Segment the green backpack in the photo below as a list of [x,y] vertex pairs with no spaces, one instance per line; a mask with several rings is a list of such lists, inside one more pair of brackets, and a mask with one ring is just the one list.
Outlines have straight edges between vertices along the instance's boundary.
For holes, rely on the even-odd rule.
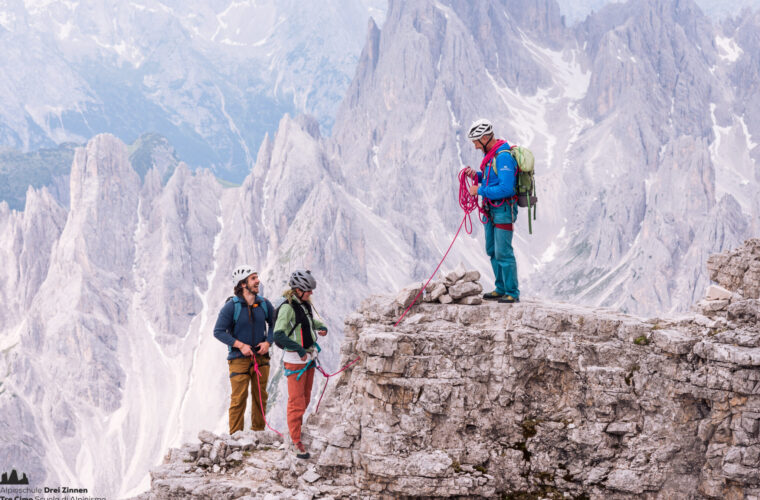
[[534,175],[534,156],[532,152],[525,147],[513,145],[509,151],[515,160],[518,166],[516,185],[517,201],[519,207],[527,207],[528,213],[529,234],[532,234],[532,220],[536,220],[536,206],[537,200]]

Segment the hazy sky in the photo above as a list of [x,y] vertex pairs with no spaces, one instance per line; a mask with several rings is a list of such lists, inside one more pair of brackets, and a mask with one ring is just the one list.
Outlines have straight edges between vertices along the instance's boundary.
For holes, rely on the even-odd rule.
[[[713,17],[724,17],[727,15],[734,15],[739,13],[743,7],[750,7],[756,10],[760,8],[760,0],[695,0],[696,2],[705,13]],[[616,0],[557,0],[563,13],[566,17],[566,22],[568,26],[584,19],[588,13],[594,10],[598,10],[605,4]]]

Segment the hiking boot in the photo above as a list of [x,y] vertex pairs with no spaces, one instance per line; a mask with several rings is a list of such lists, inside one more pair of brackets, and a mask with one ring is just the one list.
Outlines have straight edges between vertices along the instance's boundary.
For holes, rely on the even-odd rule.
[[493,291],[483,294],[482,298],[486,300],[495,300],[499,299],[503,297],[503,294],[501,294],[496,291]]
[[302,442],[297,442],[299,443],[294,443],[294,445],[296,452],[296,458],[303,459],[309,459],[310,455],[306,450]]
[[505,295],[497,300],[500,303],[514,303],[519,302],[519,298],[516,298],[510,295]]

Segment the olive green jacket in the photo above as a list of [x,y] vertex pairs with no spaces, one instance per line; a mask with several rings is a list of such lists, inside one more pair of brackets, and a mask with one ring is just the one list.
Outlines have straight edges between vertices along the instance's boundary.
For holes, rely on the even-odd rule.
[[306,320],[310,322],[310,327],[313,344],[308,350],[310,352],[314,350],[317,340],[317,330],[322,330],[327,331],[326,325],[322,322],[308,314],[308,308],[294,295],[290,300],[285,302],[280,306],[276,321],[274,328],[274,338],[276,345],[287,351],[295,351],[301,356],[305,355],[307,351],[304,347],[303,331],[301,325],[297,324],[296,317],[295,307],[300,308]]

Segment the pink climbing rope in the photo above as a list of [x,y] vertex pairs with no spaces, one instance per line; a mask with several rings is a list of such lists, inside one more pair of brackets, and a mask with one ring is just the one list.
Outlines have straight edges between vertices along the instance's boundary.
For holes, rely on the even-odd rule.
[[465,229],[468,234],[472,234],[472,223],[470,215],[475,209],[478,209],[479,213],[485,212],[478,202],[478,196],[469,194],[469,189],[473,184],[472,179],[464,173],[466,169],[462,169],[458,174],[459,182],[459,205],[465,213],[465,217],[469,223],[469,229],[467,228],[467,224],[465,222]]
[[[267,427],[278,435],[284,439],[284,435],[272,427],[271,427],[266,419],[260,387],[260,379],[261,375],[257,361],[254,354],[253,358],[254,368],[257,378],[258,396],[261,413]],[[317,362],[315,365],[322,375],[327,379],[321,393],[314,413],[318,412],[321,401],[326,389],[329,378],[337,375],[359,361],[361,357],[358,357],[333,374],[328,374]]]
[[352,361],[336,372],[332,374],[328,374],[322,367],[320,363],[316,363],[316,367],[320,372],[326,379],[326,380],[321,393],[314,413],[317,413],[323,396],[326,390],[327,385],[329,381],[329,378],[337,375],[359,361],[361,357],[358,357]]
[[254,364],[254,368],[257,378],[257,383],[259,404],[261,411],[262,417],[264,420],[266,425],[269,429],[273,431],[283,439],[284,439],[283,434],[279,432],[268,424],[265,414],[265,410],[263,404],[261,392],[260,379],[261,375],[260,373],[258,364],[255,355],[252,357]]
[[[483,208],[479,205],[477,195],[473,195],[469,193],[469,188],[472,184],[471,179],[465,172],[466,169],[462,169],[459,173],[459,204],[465,213],[458,229],[443,257],[434,271],[428,280],[415,297],[410,305],[406,309],[398,320],[394,325],[394,329],[399,324],[426,288],[441,266],[448,254],[461,231],[463,224],[468,235],[472,233],[472,223],[470,215],[477,208],[480,214],[484,214]],[[469,228],[467,223],[469,221]]]

